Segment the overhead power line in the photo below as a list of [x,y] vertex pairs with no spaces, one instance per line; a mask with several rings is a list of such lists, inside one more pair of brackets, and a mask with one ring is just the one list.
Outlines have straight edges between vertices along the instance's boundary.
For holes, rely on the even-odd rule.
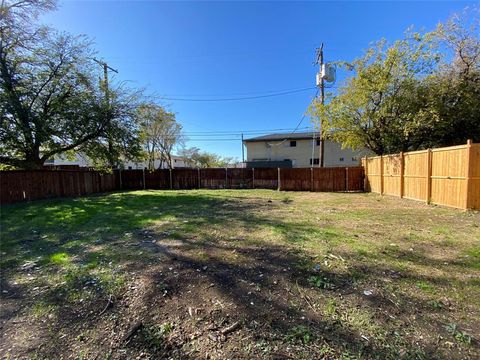
[[[190,136],[200,136],[198,137],[207,136],[216,136],[218,137],[234,135],[242,135],[240,134],[249,135],[261,134],[272,133],[282,133],[289,134],[293,129],[278,129],[256,130],[247,130],[241,131],[243,130],[233,131],[217,131],[195,132],[183,132],[183,135]],[[305,130],[310,128],[308,127],[304,127],[300,128],[296,128],[292,131],[301,130]]]
[[261,95],[255,96],[237,97],[233,98],[214,98],[210,99],[190,98],[185,98],[165,97],[161,98],[164,100],[175,101],[180,101],[203,102],[209,102],[230,101],[249,100],[256,99],[272,97],[281,96],[296,93],[303,92],[309,90],[315,89],[315,87],[307,87],[309,88],[304,88],[293,90],[278,92],[270,94]]

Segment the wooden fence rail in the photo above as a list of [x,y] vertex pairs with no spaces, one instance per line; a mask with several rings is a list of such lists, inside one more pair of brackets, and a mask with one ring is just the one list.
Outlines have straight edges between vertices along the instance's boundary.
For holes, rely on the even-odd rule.
[[365,190],[382,194],[422,201],[430,203],[464,209],[480,209],[480,144],[474,144],[469,140],[466,145],[456,146],[403,153],[391,155],[363,158],[362,163],[365,173]]
[[348,168],[298,168],[290,169],[254,168],[220,168],[198,169],[182,168],[169,170],[165,169],[152,171],[144,170],[117,170],[110,174],[103,174],[95,171],[61,170],[4,171],[0,171],[0,204],[5,204],[45,198],[60,197],[71,197],[116,190],[165,189],[195,189],[199,188],[218,189],[248,189],[257,188],[299,191],[363,191],[364,177],[362,166]]

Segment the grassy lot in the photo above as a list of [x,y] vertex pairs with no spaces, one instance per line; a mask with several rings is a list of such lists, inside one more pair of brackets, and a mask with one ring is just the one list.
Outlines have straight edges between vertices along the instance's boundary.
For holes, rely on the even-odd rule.
[[110,358],[245,359],[479,359],[480,352],[480,214],[430,206],[414,202],[369,194],[299,193],[262,190],[194,190],[190,191],[135,191],[64,200],[60,199],[7,206],[1,209],[1,261],[2,273],[0,354],[6,358],[63,358],[96,359]]

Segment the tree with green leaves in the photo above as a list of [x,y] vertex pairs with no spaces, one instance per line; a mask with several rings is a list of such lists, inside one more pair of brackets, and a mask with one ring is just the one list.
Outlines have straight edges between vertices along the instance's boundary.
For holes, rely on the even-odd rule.
[[175,114],[156,104],[148,104],[143,104],[138,108],[137,113],[141,128],[141,137],[143,146],[145,150],[148,161],[148,168],[153,170],[155,165],[155,160],[160,160],[160,169],[165,164],[172,169],[172,155],[175,148],[183,145],[184,137],[182,133],[182,126],[176,121]]
[[180,150],[179,155],[183,160],[187,167],[198,168],[213,168],[228,167],[234,165],[237,161],[234,157],[224,157],[214,153],[203,151],[196,147],[192,147],[190,148],[185,148]]
[[[97,69],[91,59],[95,54],[88,39],[58,32],[36,24],[36,17],[43,12],[54,8],[55,2],[26,0],[18,2],[3,1],[0,8],[0,163],[22,168],[41,168],[46,160],[62,153],[76,151],[84,153],[98,165],[115,165],[120,157],[129,158],[136,156],[140,148],[138,142],[138,126],[136,120],[136,108],[140,98],[139,93],[118,86],[110,90],[110,100],[107,104],[102,86],[96,77]],[[113,146],[108,147],[108,140],[112,141]]]
[[322,130],[323,135],[354,149],[366,148],[377,154],[382,154],[421,149],[429,147],[453,145],[465,143],[469,138],[480,141],[480,119],[479,42],[478,16],[467,29],[461,17],[456,17],[432,32],[424,34],[408,32],[404,39],[396,41],[389,47],[384,39],[379,42],[361,57],[350,63],[342,63],[343,67],[353,71],[354,75],[347,79],[336,95],[330,94],[326,105],[322,105],[318,100],[312,103],[310,111]]

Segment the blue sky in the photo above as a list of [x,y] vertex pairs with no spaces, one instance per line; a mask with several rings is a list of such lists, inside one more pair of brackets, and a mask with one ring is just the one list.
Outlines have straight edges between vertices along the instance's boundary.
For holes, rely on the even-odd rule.
[[[131,81],[130,86],[146,88],[148,93],[171,98],[207,99],[263,95],[278,91],[314,87],[317,68],[312,65],[316,47],[324,41],[325,61],[350,60],[361,55],[371,42],[384,37],[390,41],[401,37],[408,26],[414,25],[416,29],[432,30],[439,21],[445,21],[451,14],[477,2],[170,2],[145,1],[63,1],[57,11],[48,14],[41,19],[56,28],[75,34],[84,34],[93,39],[98,56],[120,71],[116,80]],[[162,99],[161,103],[177,114],[177,118],[190,138],[187,145],[229,156],[241,158],[241,144],[239,135],[200,134],[200,132],[229,132],[295,128],[314,96],[315,89],[282,96],[239,101],[209,102],[188,102]],[[307,116],[300,127],[312,125]],[[219,137],[236,140],[218,141]],[[346,74],[339,73],[342,79]]]

